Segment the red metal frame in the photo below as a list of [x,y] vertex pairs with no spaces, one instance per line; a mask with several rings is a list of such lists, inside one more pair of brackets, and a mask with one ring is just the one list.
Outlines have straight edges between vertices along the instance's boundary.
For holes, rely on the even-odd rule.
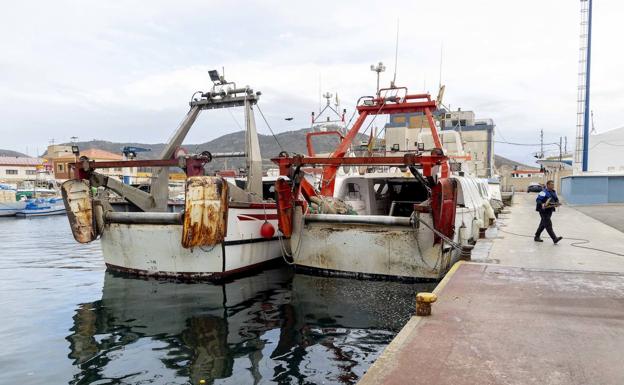
[[187,176],[198,176],[203,175],[203,166],[210,160],[206,159],[189,157],[182,160],[175,159],[138,160],[110,161],[96,161],[92,160],[82,161],[70,164],[74,169],[74,174],[76,179],[89,179],[88,174],[95,169],[127,167],[180,167],[184,169]]
[[[280,166],[280,172],[283,176],[288,174],[287,168],[293,165],[299,166],[304,165],[323,165],[323,172],[321,182],[321,195],[328,196],[333,196],[336,172],[339,166],[355,164],[366,165],[408,165],[416,163],[404,164],[405,158],[381,157],[355,158],[344,158],[345,155],[363,124],[368,116],[407,113],[421,113],[426,116],[431,132],[435,148],[441,149],[430,157],[416,155],[418,163],[422,162],[424,175],[430,175],[432,165],[440,165],[442,178],[448,177],[449,173],[448,158],[442,152],[442,145],[431,112],[437,109],[436,101],[431,99],[430,94],[409,94],[406,87],[380,89],[375,98],[367,99],[368,103],[357,105],[359,116],[330,157],[331,161],[324,158],[313,158],[314,152],[311,143],[311,136],[321,135],[321,133],[308,133],[306,140],[311,158],[300,158],[296,161],[289,161],[284,158],[277,158],[272,160]],[[405,95],[401,96],[397,95],[400,90],[405,90]],[[394,96],[386,96],[394,91]]]
[[322,131],[320,132],[311,132],[306,134],[306,144],[308,152],[308,155],[312,157],[316,155],[316,154],[313,147],[312,141],[312,137],[316,136],[333,135],[338,135],[342,141],[344,137],[340,132],[336,131]]

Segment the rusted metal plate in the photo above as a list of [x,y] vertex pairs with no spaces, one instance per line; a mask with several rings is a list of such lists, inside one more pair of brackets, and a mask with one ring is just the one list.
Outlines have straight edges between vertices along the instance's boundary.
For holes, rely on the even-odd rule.
[[78,243],[88,243],[94,240],[97,235],[94,227],[93,214],[93,208],[91,199],[89,186],[86,182],[79,180],[68,180],[62,184],[61,189],[63,199],[73,236]]
[[227,231],[227,213],[228,209],[227,205],[228,195],[227,183],[220,177],[202,176],[187,178],[185,209],[182,239],[181,241],[183,248],[190,248],[198,246],[211,246],[223,242]]

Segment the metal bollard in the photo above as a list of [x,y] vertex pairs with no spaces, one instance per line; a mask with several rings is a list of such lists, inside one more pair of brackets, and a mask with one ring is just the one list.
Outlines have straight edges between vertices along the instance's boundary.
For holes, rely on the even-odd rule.
[[471,260],[471,252],[474,247],[473,245],[462,245],[460,253],[460,260],[469,261]]
[[431,315],[431,304],[437,300],[437,296],[435,294],[426,292],[422,292],[417,294],[416,299],[416,316],[427,316]]

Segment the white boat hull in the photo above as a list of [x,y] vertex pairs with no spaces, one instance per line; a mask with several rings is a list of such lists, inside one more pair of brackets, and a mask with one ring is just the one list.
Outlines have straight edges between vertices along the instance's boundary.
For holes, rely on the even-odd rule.
[[[278,236],[266,240],[260,234],[260,228],[264,222],[265,212],[262,208],[230,208],[228,212],[228,223],[227,234],[224,242],[210,247],[196,247],[189,250],[181,246],[182,225],[166,224],[130,224],[110,223],[105,225],[101,238],[102,249],[105,263],[109,269],[143,275],[196,279],[201,278],[215,279],[253,269],[283,256]],[[277,229],[276,209],[266,209],[266,220]]]
[[0,217],[13,216],[15,216],[17,213],[25,208],[26,204],[25,202],[16,201],[14,202],[0,202]]
[[49,216],[54,215],[62,215],[66,214],[66,209],[62,203],[59,205],[55,205],[48,207],[41,208],[31,209],[26,208],[17,212],[16,214],[17,216],[26,217]]
[[[291,246],[294,263],[298,269],[315,273],[360,278],[375,278],[395,280],[439,280],[461,256],[461,251],[446,244],[434,243],[433,222],[430,214],[420,214],[419,218],[430,226],[421,223],[418,228],[377,224],[334,223],[315,221],[304,222],[302,210],[299,206],[295,211],[291,241]],[[467,177],[454,177],[458,182],[458,205],[455,216],[454,242],[464,246],[474,244],[489,221],[485,191],[479,188],[476,179]],[[379,221],[389,217],[380,215]]]
[[343,224],[314,222],[303,225],[301,209],[297,208],[291,240],[294,262],[298,269],[323,274],[372,279],[376,278],[405,280],[438,279],[459,259],[459,253],[447,246],[443,251],[440,244],[433,245],[433,232],[421,224],[418,230],[402,226],[380,226],[360,224]]

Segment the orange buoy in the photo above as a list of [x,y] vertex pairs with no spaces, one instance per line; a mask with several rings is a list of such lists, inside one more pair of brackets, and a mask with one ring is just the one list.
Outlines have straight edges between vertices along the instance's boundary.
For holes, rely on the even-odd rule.
[[266,239],[268,239],[272,238],[275,233],[275,229],[273,225],[267,221],[265,221],[261,227],[260,232],[261,236]]

